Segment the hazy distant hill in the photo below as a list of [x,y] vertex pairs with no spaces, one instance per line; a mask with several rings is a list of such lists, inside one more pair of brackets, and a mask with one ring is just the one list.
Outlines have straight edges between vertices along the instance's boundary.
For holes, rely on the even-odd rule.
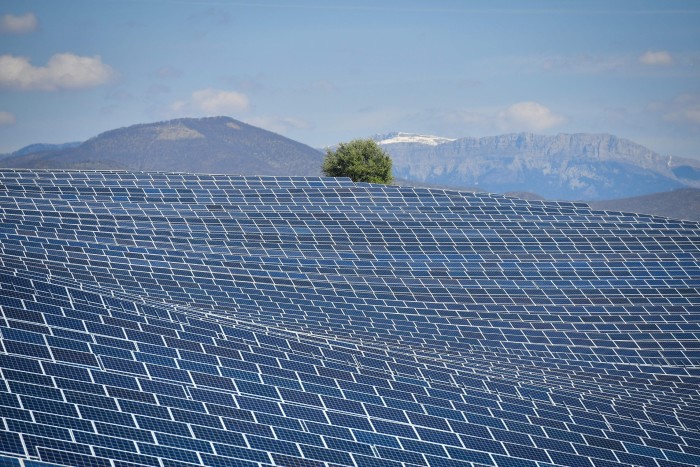
[[696,221],[700,221],[700,189],[692,188],[685,188],[662,193],[658,193],[654,194],[631,198],[588,202],[595,209],[610,211],[632,212],[648,214],[678,219],[683,219]]
[[29,145],[11,153],[5,154],[0,154],[0,159],[22,156],[29,154],[41,152],[47,153],[80,146],[81,142],[70,142],[68,143],[56,144],[38,143]]
[[700,161],[662,156],[636,143],[607,134],[562,134],[555,136],[546,136],[523,133],[480,138],[464,138],[453,140],[436,137],[398,133],[392,133],[373,137],[392,157],[395,176],[411,181],[454,187],[475,187],[479,190],[498,193],[515,192],[535,193],[548,199],[571,200],[599,200],[631,197],[689,187],[700,188]]
[[319,175],[324,154],[315,149],[277,134],[241,122],[227,117],[196,119],[189,118],[148,124],[141,124],[105,132],[75,147],[14,155],[0,160],[0,167],[95,169],[122,169],[152,171],[170,171],[200,173],[219,173],[253,175]]

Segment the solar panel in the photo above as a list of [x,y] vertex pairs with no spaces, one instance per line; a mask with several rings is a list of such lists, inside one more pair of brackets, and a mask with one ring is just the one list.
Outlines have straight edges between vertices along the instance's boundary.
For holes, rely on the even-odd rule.
[[17,466],[82,465],[300,465],[569,465],[573,466],[650,465],[658,467],[700,464],[700,224],[645,215],[596,211],[581,203],[528,201],[491,194],[355,183],[345,179],[210,175],[108,171],[0,170],[0,464]]

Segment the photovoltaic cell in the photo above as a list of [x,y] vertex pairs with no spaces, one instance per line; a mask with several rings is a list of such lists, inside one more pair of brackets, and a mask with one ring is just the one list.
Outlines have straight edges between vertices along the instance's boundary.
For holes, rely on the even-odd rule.
[[651,466],[700,465],[700,223],[636,214],[596,211],[582,203],[529,201],[489,194],[355,183],[345,179],[211,175],[109,171],[54,171],[1,169],[0,186],[0,465],[22,466],[123,465],[299,466],[488,465]]

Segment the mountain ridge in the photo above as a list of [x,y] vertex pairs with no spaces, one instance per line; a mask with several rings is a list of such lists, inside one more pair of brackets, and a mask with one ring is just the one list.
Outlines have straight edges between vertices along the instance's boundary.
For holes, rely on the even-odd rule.
[[[396,184],[509,194],[530,199],[581,200],[591,203],[600,202],[609,209],[645,212],[646,202],[656,207],[654,212],[668,217],[695,218],[693,205],[685,215],[682,205],[698,202],[692,191],[679,191],[670,196],[661,194],[689,188],[700,189],[700,161],[661,155],[632,141],[609,134],[572,133],[549,136],[530,133],[513,133],[476,138],[466,137],[456,139],[405,132],[393,132],[371,136],[393,157]],[[185,118],[133,125],[106,131],[81,143],[49,144],[34,144],[0,157],[0,167],[148,170],[249,175],[319,175],[324,152],[287,138],[228,117],[210,117],[201,119]],[[691,196],[685,204],[682,196]]]
[[[539,135],[531,133],[512,133],[478,138],[466,137],[433,145],[410,142],[379,143],[393,159],[395,176],[409,180],[456,187],[473,187],[492,192],[534,192],[549,199],[576,200],[592,200],[624,198],[688,187],[700,188],[700,161],[661,155],[632,141],[609,134],[563,133],[553,136]],[[433,136],[421,135],[436,141]]]
[[632,212],[683,220],[700,221],[700,188],[682,188],[681,189],[629,198],[609,200],[592,201],[588,203],[592,208],[598,210],[624,212]]
[[391,132],[393,133],[382,134],[378,134],[369,138],[380,144],[412,143],[426,144],[427,145],[434,146],[445,143],[455,141],[455,139],[431,135],[426,135],[413,133],[397,132]]
[[170,171],[200,173],[220,173],[258,175],[288,175],[292,173],[311,176],[319,176],[323,155],[316,149],[272,132],[226,117],[209,117],[200,119],[186,118],[150,123],[145,123],[109,130],[91,138],[76,147],[7,157],[0,160],[0,167],[74,169],[118,169],[148,171]]
[[10,153],[0,154],[0,159],[3,159],[11,157],[16,157],[41,152],[51,152],[59,150],[71,148],[79,146],[83,142],[77,141],[76,142],[60,143],[34,143],[23,147]]

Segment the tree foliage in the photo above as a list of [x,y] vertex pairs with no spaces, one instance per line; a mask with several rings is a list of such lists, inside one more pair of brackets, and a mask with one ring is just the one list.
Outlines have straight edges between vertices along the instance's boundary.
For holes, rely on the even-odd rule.
[[357,182],[388,184],[393,181],[392,170],[392,161],[389,155],[374,141],[370,139],[358,139],[345,143],[341,143],[335,151],[327,149],[322,168],[324,175],[332,177],[348,177]]

